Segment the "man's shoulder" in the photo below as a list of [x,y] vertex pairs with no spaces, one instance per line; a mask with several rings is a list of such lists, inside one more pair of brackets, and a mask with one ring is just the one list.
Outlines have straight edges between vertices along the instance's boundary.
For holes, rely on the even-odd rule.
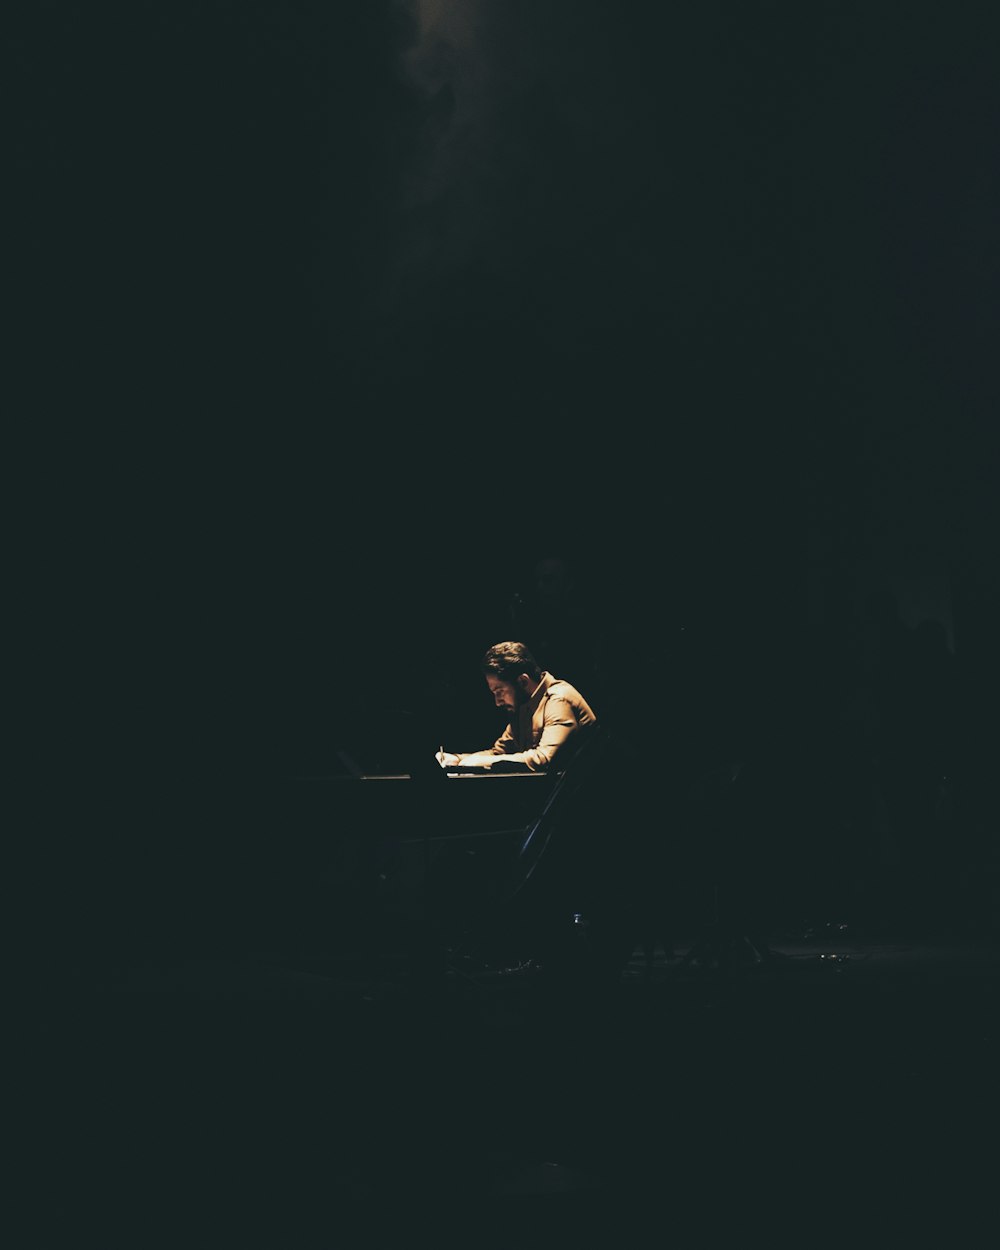
[[547,693],[550,698],[564,698],[581,697],[580,692],[572,683],[567,680],[553,677],[547,686]]
[[577,688],[567,681],[560,680],[553,683],[546,692],[546,704],[552,709],[556,709],[561,704],[574,709],[587,705],[587,701]]

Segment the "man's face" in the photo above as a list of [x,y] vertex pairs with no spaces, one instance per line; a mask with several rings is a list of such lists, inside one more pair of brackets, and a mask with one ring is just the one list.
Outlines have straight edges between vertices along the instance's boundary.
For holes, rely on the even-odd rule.
[[507,716],[512,718],[524,701],[526,696],[518,684],[504,681],[492,675],[486,675],[486,682],[493,696],[497,708],[503,711]]

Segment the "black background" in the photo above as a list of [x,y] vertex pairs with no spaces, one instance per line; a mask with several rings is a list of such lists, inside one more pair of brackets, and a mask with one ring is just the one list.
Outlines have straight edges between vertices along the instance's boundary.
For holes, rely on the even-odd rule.
[[[431,1192],[450,1215],[463,1189],[492,1197],[507,1165],[568,1161],[605,1179],[625,1210],[649,1193],[660,1221],[760,1211],[770,1229],[785,1210],[899,1218],[939,1201],[951,1228],[989,1192],[979,1145],[995,1128],[995,990],[989,961],[904,944],[915,935],[997,936],[996,705],[1000,585],[996,577],[997,29],[988,7],[912,3],[583,0],[423,0],[420,15],[388,0],[140,0],[100,6],[38,1],[5,14],[7,268],[8,600],[8,674],[27,694],[9,717],[24,814],[5,832],[18,925],[8,979],[31,990],[11,1011],[25,1111],[17,1155],[39,1189],[31,1218],[182,1219],[201,1230],[216,1196],[226,1225],[277,1200],[282,1233],[315,1208],[326,1228],[360,1195],[365,1221]],[[808,932],[811,964],[769,961],[764,979],[667,977],[655,992],[585,1002],[548,993],[508,1017],[503,980],[470,1005],[462,977],[435,987],[368,961],[380,918],[367,907],[382,832],[356,790],[332,812],[326,791],[260,781],[328,769],[336,740],[354,745],[366,710],[407,708],[436,745],[495,726],[476,663],[506,631],[510,601],[538,550],[571,536],[590,602],[634,629],[618,665],[627,688],[653,694],[664,732],[621,771],[623,809],[635,830],[667,832],[662,861],[637,894],[671,897],[660,943],[702,929],[722,875],[657,796],[680,742],[696,770],[747,757],[750,818],[735,820],[727,874],[761,926]],[[911,627],[927,612],[948,626],[959,690],[948,738],[954,807],[915,851],[900,820],[894,878],[851,893],[884,852],[864,783],[864,716],[853,711],[858,603],[889,587]],[[682,674],[699,731],[693,750],[670,692]],[[328,956],[357,919],[355,974]],[[421,834],[433,824],[408,790],[399,808]],[[362,891],[340,846],[361,846]]]
[[[31,485],[17,524],[35,592],[28,597],[38,687],[52,685],[31,750],[46,768],[104,773],[292,770],[365,699],[420,707],[421,692],[448,681],[480,697],[475,667],[535,549],[571,532],[599,601],[622,604],[657,636],[688,622],[736,718],[818,716],[832,635],[810,633],[806,602],[817,550],[846,587],[872,549],[945,553],[955,647],[966,669],[966,723],[985,726],[995,600],[990,427],[997,387],[990,352],[996,304],[997,111],[991,19],[932,6],[809,5],[475,4],[455,12],[366,4],[35,5],[8,19],[18,137],[7,159],[15,209],[12,360],[25,383],[15,474]],[[624,655],[621,668],[655,682],[661,655]]]

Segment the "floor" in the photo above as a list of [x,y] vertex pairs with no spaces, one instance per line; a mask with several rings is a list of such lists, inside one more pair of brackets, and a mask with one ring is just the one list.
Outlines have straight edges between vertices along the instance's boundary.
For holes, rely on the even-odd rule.
[[[868,935],[831,921],[759,942],[706,947],[701,934],[634,955],[608,985],[554,986],[531,964],[515,971],[454,963],[428,972],[401,951],[398,959],[262,954],[65,965],[33,986],[34,1118],[27,1155],[62,1191],[75,1180],[100,1219],[130,1209],[176,1215],[203,1201],[230,1215],[274,1206],[332,1234],[358,1213],[431,1207],[470,1218],[512,1215],[526,1198],[569,1216],[598,1201],[630,1209],[645,1203],[670,1227],[701,1231],[732,1218],[760,1229],[795,1208],[809,1219],[856,1221],[873,1204],[892,1228],[930,1207],[955,1232],[960,1221],[987,1218],[998,1160],[1000,940],[984,934]],[[279,1244],[317,1244],[287,1231]]]

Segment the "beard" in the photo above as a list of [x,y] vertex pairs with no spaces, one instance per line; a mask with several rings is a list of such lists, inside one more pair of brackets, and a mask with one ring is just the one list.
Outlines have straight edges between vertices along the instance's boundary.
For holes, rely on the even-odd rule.
[[505,718],[509,720],[513,720],[517,713],[520,701],[516,693],[511,699],[499,705],[497,709],[500,714]]
[[512,722],[516,719],[520,709],[526,701],[526,699],[520,690],[515,688],[510,701],[503,704],[501,710],[506,717]]

